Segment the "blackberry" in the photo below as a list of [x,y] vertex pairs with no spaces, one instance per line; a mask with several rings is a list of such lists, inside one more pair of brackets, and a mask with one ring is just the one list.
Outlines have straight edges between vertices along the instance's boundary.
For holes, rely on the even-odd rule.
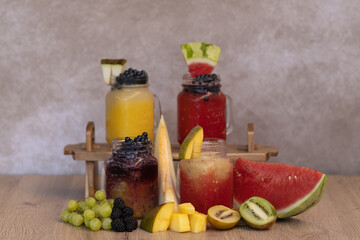
[[129,137],[125,137],[125,142],[131,142],[131,138]]
[[123,219],[125,226],[125,228],[127,232],[131,232],[136,229],[137,229],[138,225],[138,221],[135,218],[129,217],[125,218],[124,217],[124,221]]
[[118,208],[113,208],[112,211],[111,215],[111,219],[114,220],[120,218],[122,218],[123,217],[122,210]]
[[112,229],[118,232],[122,232],[126,231],[126,227],[124,221],[122,219],[118,218],[117,219],[113,219],[111,223],[111,225]]
[[148,140],[148,136],[147,132],[143,132],[140,138],[140,141],[144,143],[145,142]]
[[114,208],[123,209],[125,206],[125,204],[122,198],[116,198],[114,201]]
[[128,217],[132,217],[134,213],[133,209],[130,207],[127,206],[122,209],[122,214],[124,217],[124,218]]

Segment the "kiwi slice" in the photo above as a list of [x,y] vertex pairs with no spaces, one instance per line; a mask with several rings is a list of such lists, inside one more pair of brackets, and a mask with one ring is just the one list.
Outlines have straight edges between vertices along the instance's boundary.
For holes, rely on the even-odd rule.
[[277,218],[277,213],[275,208],[270,202],[263,198],[259,197],[251,197],[242,204],[241,205],[239,210],[242,217],[248,225],[254,228],[259,229],[269,229],[275,222]]
[[221,205],[216,205],[208,209],[208,219],[211,224],[212,225],[216,228],[226,230],[224,229],[229,229],[235,226],[239,221],[241,217],[239,213],[236,211],[225,206]]

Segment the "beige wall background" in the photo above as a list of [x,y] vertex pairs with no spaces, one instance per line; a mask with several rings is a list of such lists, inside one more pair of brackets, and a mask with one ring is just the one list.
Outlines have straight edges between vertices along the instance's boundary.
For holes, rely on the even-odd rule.
[[103,84],[100,66],[100,58],[127,58],[129,67],[146,70],[150,77],[150,89],[159,96],[172,141],[176,140],[176,96],[181,89],[181,77],[187,70],[179,45],[194,41],[203,41],[215,44],[222,48],[222,54],[215,72],[221,75],[223,84],[222,90],[233,98],[235,130],[229,137],[229,143],[246,143],[246,123],[255,122],[255,142],[279,147],[279,155],[269,161],[310,167],[329,174],[360,174],[360,23],[360,2],[355,0],[253,1],[233,0],[211,1],[71,1],[12,1],[2,0],[0,10],[0,114],[0,174],[71,174],[84,172],[83,163],[77,163],[69,156],[63,156],[63,148],[66,144],[84,142],[86,122],[90,120],[95,122],[97,142],[105,142],[105,127],[104,100],[108,87]]

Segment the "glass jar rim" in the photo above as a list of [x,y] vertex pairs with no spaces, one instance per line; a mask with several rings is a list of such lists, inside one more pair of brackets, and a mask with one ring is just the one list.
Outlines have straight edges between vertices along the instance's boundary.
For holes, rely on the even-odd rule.
[[[226,141],[224,139],[216,138],[203,138],[203,140],[200,144],[203,146],[209,146],[218,144],[219,145],[225,145]],[[194,143],[195,145],[196,147],[196,143]]]
[[[187,73],[183,75],[183,80],[193,80],[197,77],[192,77],[190,73]],[[220,81],[221,79],[221,78],[219,74],[216,74],[217,77]],[[208,74],[211,75],[213,74]]]
[[200,152],[198,151],[193,151],[200,155],[204,155],[225,154],[226,156],[226,142],[224,139],[216,138],[204,138],[202,142],[200,143],[194,143],[194,148],[198,150],[201,144]]
[[111,86],[111,89],[114,90],[119,90],[125,88],[141,88],[148,87],[149,85],[149,83],[144,83],[146,84],[128,84],[130,85],[123,84],[115,85]]
[[[114,151],[117,149],[122,148],[126,148],[131,146],[125,146],[123,143],[127,142],[125,140],[126,137],[117,137],[119,138],[114,138],[112,141],[112,150]],[[133,151],[141,152],[143,151],[147,151],[152,148],[152,143],[150,139],[148,139],[148,142],[137,142],[142,144],[137,145],[134,145]],[[129,136],[132,140],[136,137]]]
[[183,75],[183,81],[182,86],[185,88],[190,88],[197,91],[201,92],[206,91],[216,92],[220,90],[221,85],[220,82],[221,80],[220,75],[217,75],[217,80],[213,81],[205,82],[196,80],[196,77],[192,77],[189,73]]

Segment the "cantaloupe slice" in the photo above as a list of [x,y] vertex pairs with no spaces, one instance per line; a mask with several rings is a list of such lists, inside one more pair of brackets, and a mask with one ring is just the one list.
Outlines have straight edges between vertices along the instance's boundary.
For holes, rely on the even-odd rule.
[[174,202],[175,211],[178,211],[178,198],[176,194],[176,178],[174,165],[172,155],[171,149],[171,145],[165,121],[163,116],[161,116],[160,120],[156,134],[155,140],[154,155],[158,161],[158,168],[159,190],[159,204],[170,202]]

